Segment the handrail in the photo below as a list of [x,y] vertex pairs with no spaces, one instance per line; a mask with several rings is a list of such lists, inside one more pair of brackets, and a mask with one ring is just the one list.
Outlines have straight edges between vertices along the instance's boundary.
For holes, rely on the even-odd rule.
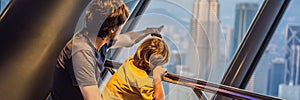
[[225,96],[230,97],[235,99],[239,99],[258,100],[262,100],[260,99],[269,100],[280,100],[282,99],[270,96],[263,95],[255,93],[241,89],[229,86],[218,84],[202,80],[198,79],[199,80],[186,77],[173,74],[169,73],[165,73],[163,76],[163,81],[171,83],[185,86],[193,88],[198,90],[202,90],[208,92],[214,93]]
[[[163,81],[171,83],[189,87],[193,88],[194,90],[203,91],[214,93],[225,96],[230,97],[236,99],[241,99],[258,100],[262,99],[269,100],[281,100],[280,98],[269,96],[259,94],[241,89],[225,85],[223,85],[206,81],[199,79],[195,79],[177,75],[176,74],[166,73],[162,76]],[[104,64],[104,66],[109,68],[118,69],[122,64],[123,63],[117,62],[115,62],[110,60],[106,60]],[[200,99],[205,98],[205,100],[207,100],[207,99],[206,95],[202,93],[199,97],[197,93],[197,95],[199,98]]]

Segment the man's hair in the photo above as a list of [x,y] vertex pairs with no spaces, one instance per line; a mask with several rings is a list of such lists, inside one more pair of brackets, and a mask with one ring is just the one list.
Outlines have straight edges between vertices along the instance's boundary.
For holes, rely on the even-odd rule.
[[167,45],[161,38],[157,37],[153,37],[144,41],[138,48],[134,56],[134,62],[133,62],[135,66],[147,72],[148,75],[153,69],[150,69],[157,66],[162,65],[168,62],[169,60],[169,49]]
[[[113,30],[125,23],[130,13],[128,8],[124,3],[122,0],[93,0],[90,6],[87,10],[86,13],[87,23],[101,23],[100,29],[97,36],[102,38],[107,36],[109,32],[109,30],[113,29]],[[96,19],[98,20],[95,20]]]

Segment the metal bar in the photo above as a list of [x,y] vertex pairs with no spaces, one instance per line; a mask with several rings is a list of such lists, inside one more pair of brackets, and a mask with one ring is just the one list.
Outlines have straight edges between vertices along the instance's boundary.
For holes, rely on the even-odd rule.
[[122,64],[123,63],[113,61],[111,60],[106,60],[104,64],[105,67],[113,68],[114,69],[118,69]]
[[222,80],[221,84],[227,85],[244,89],[246,86],[256,67],[256,66],[260,59],[266,47],[282,16],[290,0],[265,0],[262,6],[256,16],[256,17],[252,23],[244,39],[234,57],[229,67]]
[[113,75],[115,72],[112,68],[108,68],[108,71]]
[[266,36],[266,37],[263,42],[260,49],[259,50],[256,57],[250,66],[250,68],[243,81],[242,82],[240,87],[243,88],[245,88],[246,87],[248,82],[251,77],[253,72],[255,69],[257,65],[260,60],[260,59],[263,54],[266,47],[268,46],[269,42],[271,39],[283,15],[286,9],[287,8],[290,1],[291,0],[286,0],[282,6],[282,7],[279,12],[271,28]]
[[208,92],[214,93],[225,96],[230,97],[235,99],[239,99],[258,100],[262,100],[260,99],[269,100],[282,100],[279,98],[274,97],[270,96],[267,96],[251,92],[241,89],[224,85],[213,83],[202,80],[198,80],[181,76],[169,73],[166,73],[166,74],[162,76],[163,81],[171,83],[189,87],[199,90],[202,90]]
[[202,91],[201,90],[193,89],[194,92],[200,100],[208,100],[208,98],[206,94]]

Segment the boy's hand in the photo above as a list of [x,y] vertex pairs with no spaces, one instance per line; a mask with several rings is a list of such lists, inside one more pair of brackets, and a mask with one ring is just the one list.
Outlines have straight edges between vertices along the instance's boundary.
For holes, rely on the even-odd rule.
[[164,68],[161,67],[163,66],[156,66],[158,67],[154,68],[153,73],[153,79],[154,83],[160,82],[162,79],[161,79],[163,74],[164,74],[168,71]]

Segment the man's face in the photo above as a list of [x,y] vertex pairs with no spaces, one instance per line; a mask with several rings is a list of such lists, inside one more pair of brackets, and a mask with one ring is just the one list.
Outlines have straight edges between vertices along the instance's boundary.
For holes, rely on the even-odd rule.
[[118,26],[120,27],[116,28],[114,32],[109,34],[112,34],[108,37],[109,39],[108,38],[106,42],[108,42],[110,48],[111,45],[112,46],[117,39],[120,33],[122,26]]

